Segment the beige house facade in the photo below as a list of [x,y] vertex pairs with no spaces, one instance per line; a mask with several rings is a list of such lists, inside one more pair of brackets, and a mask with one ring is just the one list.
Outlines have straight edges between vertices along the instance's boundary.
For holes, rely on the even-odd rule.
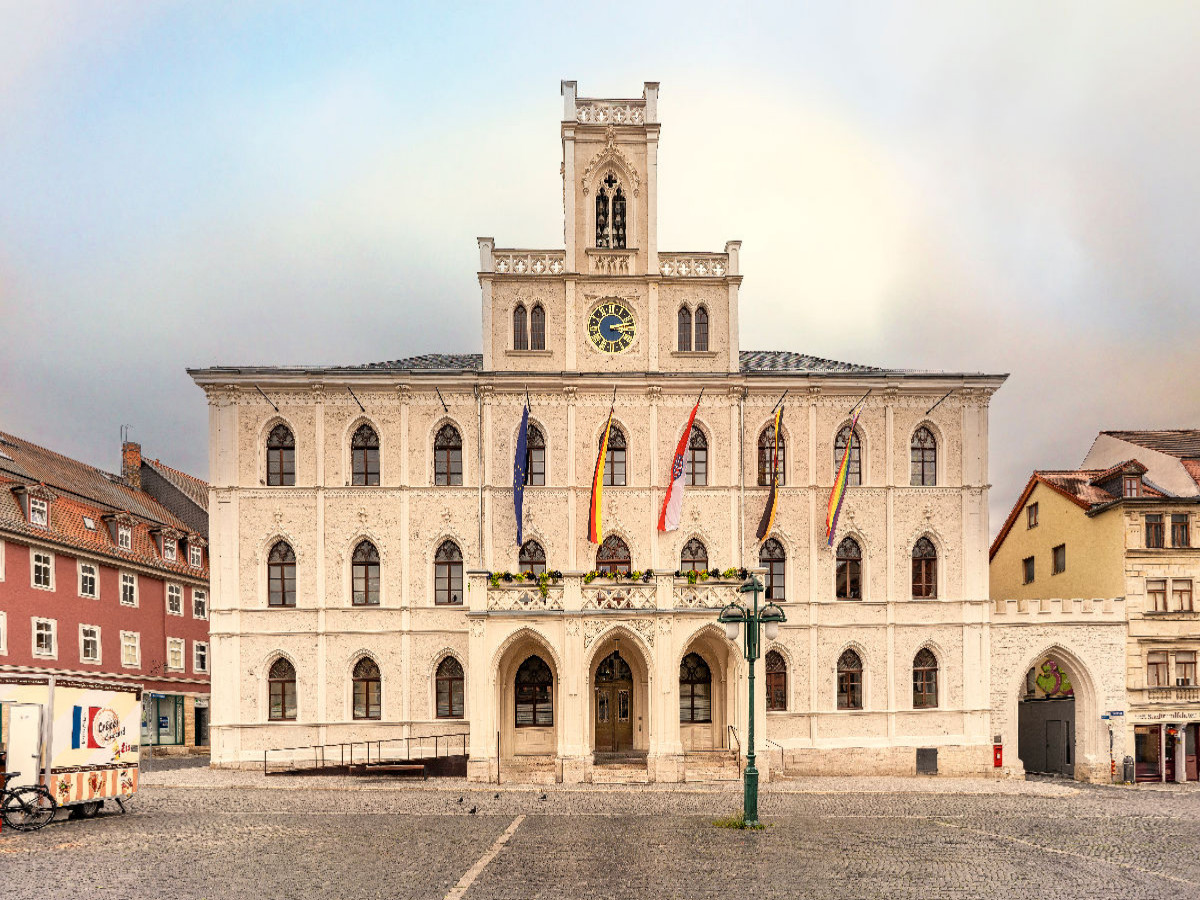
[[[931,766],[944,773],[994,773],[988,581],[988,403],[1004,376],[912,372],[834,362],[790,351],[746,351],[739,345],[740,243],[705,252],[662,251],[657,244],[658,84],[647,83],[637,99],[587,99],[564,81],[561,131],[565,247],[527,250],[478,239],[482,352],[330,368],[220,367],[192,371],[210,406],[213,705],[213,764],[261,766],[265,749],[372,740],[462,740],[471,780],[676,781],[735,772],[747,741],[747,663],[715,619],[753,569],[788,619],[756,665],[759,766],[766,771],[904,773]],[[825,509],[853,405],[866,394],[851,450],[851,481],[832,548],[824,536]],[[685,498],[678,530],[657,530],[676,445],[702,390],[685,464]],[[754,533],[769,493],[774,409],[783,395],[778,511],[773,532],[761,543]],[[613,412],[598,545],[587,540],[593,473],[610,408]],[[523,541],[518,545],[512,480],[522,409],[529,401],[529,449],[523,460]]]
[[1192,593],[1200,577],[1200,553],[1194,539],[1200,496],[1200,431],[1101,432],[1078,470],[1034,472],[989,552],[996,626],[1007,616],[1025,619],[1047,631],[1046,650],[1030,663],[1019,702],[1009,701],[1009,733],[1019,732],[1025,769],[1062,771],[1097,780],[1123,776],[1124,757],[1133,757],[1137,781],[1197,781],[1197,738],[1200,731],[1200,694],[1195,659],[1200,648],[1200,618]]

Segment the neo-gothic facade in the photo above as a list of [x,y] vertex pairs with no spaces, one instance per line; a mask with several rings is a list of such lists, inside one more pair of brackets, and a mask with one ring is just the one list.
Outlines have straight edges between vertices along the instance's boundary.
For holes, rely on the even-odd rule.
[[[744,351],[739,345],[739,242],[705,253],[664,252],[657,246],[658,85],[634,100],[584,99],[565,81],[562,129],[565,248],[509,249],[481,237],[482,354],[428,356],[348,368],[213,368],[191,372],[210,402],[213,691],[212,753],[215,764],[261,764],[263,749],[368,739],[468,732],[470,778],[597,780],[614,777],[608,753],[618,754],[624,777],[671,781],[700,776],[746,746],[746,662],[715,622],[718,609],[738,596],[728,568],[760,568],[788,621],[758,663],[759,767],[797,771],[914,771],[917,748],[937,748],[940,771],[990,772],[987,409],[1002,376],[904,372],[832,362],[796,353]],[[676,443],[700,390],[705,390],[692,434],[681,528],[667,534],[656,529]],[[824,512],[851,406],[869,390],[853,446],[849,489],[832,551],[825,545]],[[771,468],[763,453],[775,403],[785,391],[778,516],[766,542],[754,540]],[[605,479],[602,545],[587,541],[592,468],[615,388],[615,412]],[[512,481],[517,433],[527,392],[532,410],[522,549],[516,545]],[[497,576],[522,570],[562,572],[543,586]],[[595,569],[644,572],[637,582],[585,575]]]

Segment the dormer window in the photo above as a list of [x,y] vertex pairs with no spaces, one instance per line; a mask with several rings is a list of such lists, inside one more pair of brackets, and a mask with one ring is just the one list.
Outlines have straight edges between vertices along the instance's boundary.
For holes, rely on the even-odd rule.
[[119,524],[117,530],[117,539],[118,545],[121,549],[130,550],[132,546],[132,533],[131,526],[127,525]]
[[609,171],[596,194],[596,248],[626,249],[626,197],[619,182],[613,173]]
[[1142,496],[1141,487],[1141,477],[1137,475],[1125,475],[1123,478],[1123,498],[1136,498]]
[[39,498],[31,497],[29,503],[29,518],[30,524],[36,526],[44,528],[48,526],[48,504],[46,500]]
[[189,564],[194,568],[202,568],[202,548],[197,544],[193,543],[189,545]]
[[168,561],[176,561],[177,557],[177,544],[174,538],[163,536],[163,558]]
[[96,531],[96,525],[94,519],[85,515],[83,518],[83,523],[86,529],[90,531]]

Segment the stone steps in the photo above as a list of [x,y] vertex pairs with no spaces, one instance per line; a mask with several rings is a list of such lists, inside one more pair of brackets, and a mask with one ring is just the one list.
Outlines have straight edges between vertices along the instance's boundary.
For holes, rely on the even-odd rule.
[[691,782],[736,781],[741,774],[737,755],[731,751],[714,753],[690,753],[686,755],[685,762],[684,781]]
[[643,760],[640,764],[624,763],[597,765],[592,766],[592,784],[645,784],[650,782],[646,764]]
[[554,757],[519,757],[500,760],[500,779],[501,783],[546,785],[555,784],[558,778],[556,761]]

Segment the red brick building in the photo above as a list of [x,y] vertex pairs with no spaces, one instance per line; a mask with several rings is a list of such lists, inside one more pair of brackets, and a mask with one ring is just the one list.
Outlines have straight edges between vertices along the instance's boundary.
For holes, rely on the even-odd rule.
[[[123,444],[122,476],[112,475],[0,431],[0,671],[103,675],[139,683],[144,687],[142,742],[185,750],[208,744],[209,652],[209,608],[206,498],[207,484],[154,461],[142,461],[138,444]],[[5,723],[0,722],[0,750]]]

